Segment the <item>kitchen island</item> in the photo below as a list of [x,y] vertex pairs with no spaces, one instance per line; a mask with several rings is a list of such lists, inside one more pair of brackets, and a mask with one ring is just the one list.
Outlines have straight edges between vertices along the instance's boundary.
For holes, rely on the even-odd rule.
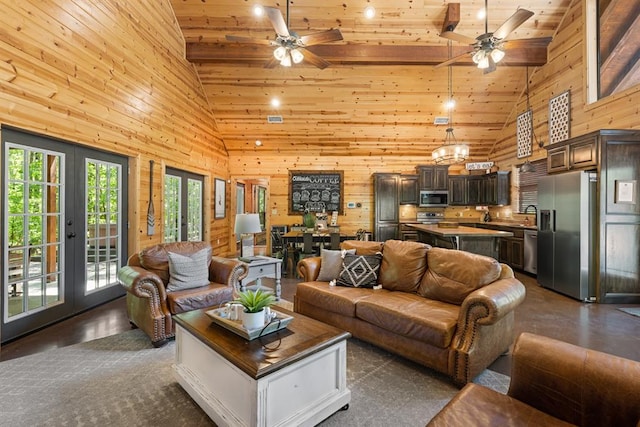
[[418,234],[418,241],[437,247],[463,250],[469,252],[488,256],[498,259],[499,243],[499,238],[508,237],[513,237],[512,232],[494,230],[462,226],[452,227],[441,227],[436,224],[407,224],[407,226],[416,230]]

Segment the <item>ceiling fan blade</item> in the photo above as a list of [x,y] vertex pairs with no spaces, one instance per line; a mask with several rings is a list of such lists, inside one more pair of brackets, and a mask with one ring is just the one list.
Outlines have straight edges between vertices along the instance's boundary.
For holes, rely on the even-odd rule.
[[271,22],[276,32],[280,36],[284,36],[288,37],[290,34],[287,26],[283,16],[281,12],[278,8],[263,6],[264,11]]
[[509,49],[513,48],[532,47],[545,47],[552,41],[552,37],[540,37],[538,38],[521,39],[505,40],[503,43],[504,47]]
[[330,65],[330,62],[327,61],[321,57],[308,50],[303,48],[298,48],[303,50],[304,56],[304,61],[305,61],[315,66],[320,69],[324,69]]
[[274,43],[270,40],[266,39],[257,39],[248,37],[229,35],[225,35],[227,41],[242,43],[260,44],[265,45],[271,45]]
[[440,37],[459,42],[472,45],[476,43],[477,41],[478,40],[452,31],[446,31],[441,33],[440,32]]
[[278,64],[279,66],[280,61],[277,60],[272,56],[269,61],[268,60],[266,64],[265,62],[264,68],[275,68]]
[[339,29],[333,29],[303,36],[302,35],[299,39],[304,46],[310,46],[336,41],[343,40],[343,37]]
[[493,34],[494,37],[498,39],[502,39],[506,38],[509,34],[531,17],[534,13],[525,9],[518,9],[515,13],[504,22]]
[[486,74],[490,73],[496,70],[496,64],[492,57],[490,55],[486,56],[488,57],[489,66],[487,68],[483,69],[483,73]]
[[469,56],[473,51],[470,51],[449,59],[448,60],[438,64],[433,67],[435,68],[439,68],[450,65],[456,62],[465,57]]

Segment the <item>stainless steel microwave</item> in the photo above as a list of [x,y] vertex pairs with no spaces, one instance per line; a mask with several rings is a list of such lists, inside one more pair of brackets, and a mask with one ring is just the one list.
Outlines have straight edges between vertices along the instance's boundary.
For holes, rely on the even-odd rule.
[[448,191],[438,191],[420,190],[419,207],[443,207],[448,206]]

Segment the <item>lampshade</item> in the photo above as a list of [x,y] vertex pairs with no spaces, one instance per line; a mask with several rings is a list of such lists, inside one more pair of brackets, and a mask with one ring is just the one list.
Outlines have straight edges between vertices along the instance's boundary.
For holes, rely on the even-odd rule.
[[530,163],[528,159],[520,166],[519,171],[522,173],[526,173],[533,172],[536,170],[534,166]]
[[237,214],[236,217],[234,233],[238,235],[241,234],[250,234],[259,233],[262,231],[258,214]]
[[505,53],[502,49],[496,48],[494,48],[491,52],[491,56],[494,62],[497,63],[503,59],[505,55]]
[[293,49],[291,52],[291,56],[294,63],[297,64],[303,61],[304,60],[304,56],[302,52],[298,49]]

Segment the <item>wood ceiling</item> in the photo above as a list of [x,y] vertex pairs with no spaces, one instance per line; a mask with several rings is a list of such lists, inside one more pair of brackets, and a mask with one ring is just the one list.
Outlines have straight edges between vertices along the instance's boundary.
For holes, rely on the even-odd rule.
[[[377,1],[293,0],[289,7],[289,28],[302,36],[337,27],[345,39],[309,49],[330,61],[332,66],[321,70],[303,62],[291,67],[264,68],[274,49],[266,45],[246,45],[225,41],[226,34],[262,39],[275,39],[275,33],[267,18],[253,17],[254,1],[222,0],[171,0],[185,38],[188,59],[195,64],[216,118],[216,124],[230,153],[278,153],[282,155],[371,156],[395,155],[406,156],[425,156],[444,142],[446,125],[434,125],[435,117],[448,117],[443,103],[448,97],[448,69],[432,67],[448,58],[447,41],[440,37],[448,2],[433,0]],[[532,60],[532,66],[544,63],[533,51],[525,58],[507,50],[507,54],[494,73],[484,74],[468,59],[452,67],[453,95],[457,103],[452,118],[455,138],[471,144],[472,160],[485,160],[526,85],[526,60]],[[516,39],[553,36],[572,0],[528,0],[522,7],[536,13],[507,38]],[[485,6],[483,0],[461,2],[460,21],[455,31],[473,38],[484,33],[484,21],[477,18],[476,13]],[[518,4],[507,0],[490,0],[488,28],[493,31],[517,10]],[[376,16],[369,21],[362,13],[368,4],[376,7]],[[264,1],[262,5],[278,7],[286,17],[286,2]],[[453,42],[453,56],[468,51],[469,46]],[[267,115],[282,115],[283,124],[269,124]],[[273,97],[279,98],[281,106],[276,108],[269,105]],[[256,147],[255,140],[262,140],[262,146]]]

